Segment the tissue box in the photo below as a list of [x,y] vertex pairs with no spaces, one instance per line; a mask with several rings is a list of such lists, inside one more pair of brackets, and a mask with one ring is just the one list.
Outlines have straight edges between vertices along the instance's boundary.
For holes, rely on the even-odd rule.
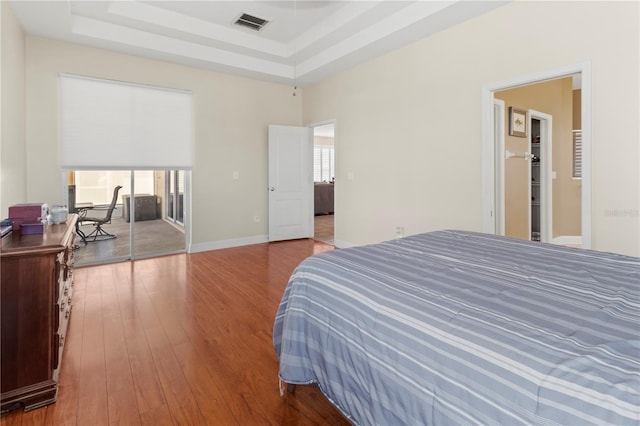
[[21,224],[33,224],[40,221],[42,217],[46,218],[49,213],[48,205],[44,203],[29,203],[27,204],[17,204],[9,207],[9,213],[8,218],[14,221],[13,230],[16,231],[21,230]]
[[31,203],[27,204],[17,204],[9,207],[9,213],[8,217],[12,219],[21,218],[37,218],[46,217],[49,212],[48,205],[44,203]]
[[22,235],[43,234],[44,230],[44,225],[40,222],[36,223],[24,223],[20,225],[20,231]]

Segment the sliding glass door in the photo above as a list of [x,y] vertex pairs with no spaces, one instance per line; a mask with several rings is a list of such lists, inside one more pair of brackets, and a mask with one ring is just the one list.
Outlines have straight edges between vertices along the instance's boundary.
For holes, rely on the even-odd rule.
[[[78,230],[78,247],[76,260],[79,265],[86,265],[118,261],[184,252],[186,248],[184,199],[187,171],[183,170],[81,170],[68,173],[69,210],[78,212],[81,220]],[[91,219],[103,218],[106,214],[110,214],[109,220],[102,223],[100,235],[94,233],[97,222]]]
[[[82,214],[102,214],[101,209],[110,207],[114,189],[120,187],[116,196],[116,206],[109,220],[102,220],[97,238],[81,242],[78,254],[92,252],[87,258],[86,263],[97,263],[125,258],[138,258],[185,251],[186,243],[184,228],[189,228],[187,207],[188,203],[189,171],[193,164],[193,97],[191,91],[168,87],[162,87],[70,74],[60,74],[60,158],[63,171],[70,171],[74,195],[78,202],[85,202],[91,209],[82,210]],[[78,230],[83,234],[95,230],[99,222],[85,220]],[[85,256],[79,256],[81,264],[85,263]],[[167,173],[170,181],[167,193]],[[154,169],[161,164],[165,169]],[[120,247],[127,253],[121,255]],[[68,178],[65,173],[65,187]]]

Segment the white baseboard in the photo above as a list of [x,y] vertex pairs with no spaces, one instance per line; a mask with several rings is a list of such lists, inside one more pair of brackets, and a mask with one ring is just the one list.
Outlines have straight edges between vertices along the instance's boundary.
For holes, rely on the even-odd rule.
[[202,243],[192,243],[188,251],[191,253],[214,250],[243,246],[248,245],[264,243],[268,242],[268,235],[257,235],[253,236],[226,240],[213,241]]
[[[214,250],[236,247],[248,245],[264,243],[268,242],[268,235],[258,235],[256,236],[246,237],[235,239],[215,241],[191,244],[188,252],[193,253]],[[359,246],[360,245],[341,240],[335,240],[334,243],[335,247],[340,248],[346,248]]]
[[554,238],[553,237],[552,243],[555,244],[561,245],[576,246],[582,246],[582,237],[580,236],[559,236]]

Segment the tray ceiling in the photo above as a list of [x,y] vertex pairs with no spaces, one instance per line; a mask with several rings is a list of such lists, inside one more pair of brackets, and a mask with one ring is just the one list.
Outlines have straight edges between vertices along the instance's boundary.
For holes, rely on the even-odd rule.
[[[267,80],[302,85],[313,82],[449,27],[503,5],[504,1],[305,1],[131,1],[13,1],[12,5],[16,15],[27,34],[92,46],[191,66],[244,75]],[[235,23],[245,13],[268,21],[260,31]]]

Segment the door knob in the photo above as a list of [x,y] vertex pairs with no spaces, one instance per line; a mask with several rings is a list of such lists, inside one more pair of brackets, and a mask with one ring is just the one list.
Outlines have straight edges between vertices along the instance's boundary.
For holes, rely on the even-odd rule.
[[269,190],[271,191],[275,191],[275,188],[274,187],[270,187]]

